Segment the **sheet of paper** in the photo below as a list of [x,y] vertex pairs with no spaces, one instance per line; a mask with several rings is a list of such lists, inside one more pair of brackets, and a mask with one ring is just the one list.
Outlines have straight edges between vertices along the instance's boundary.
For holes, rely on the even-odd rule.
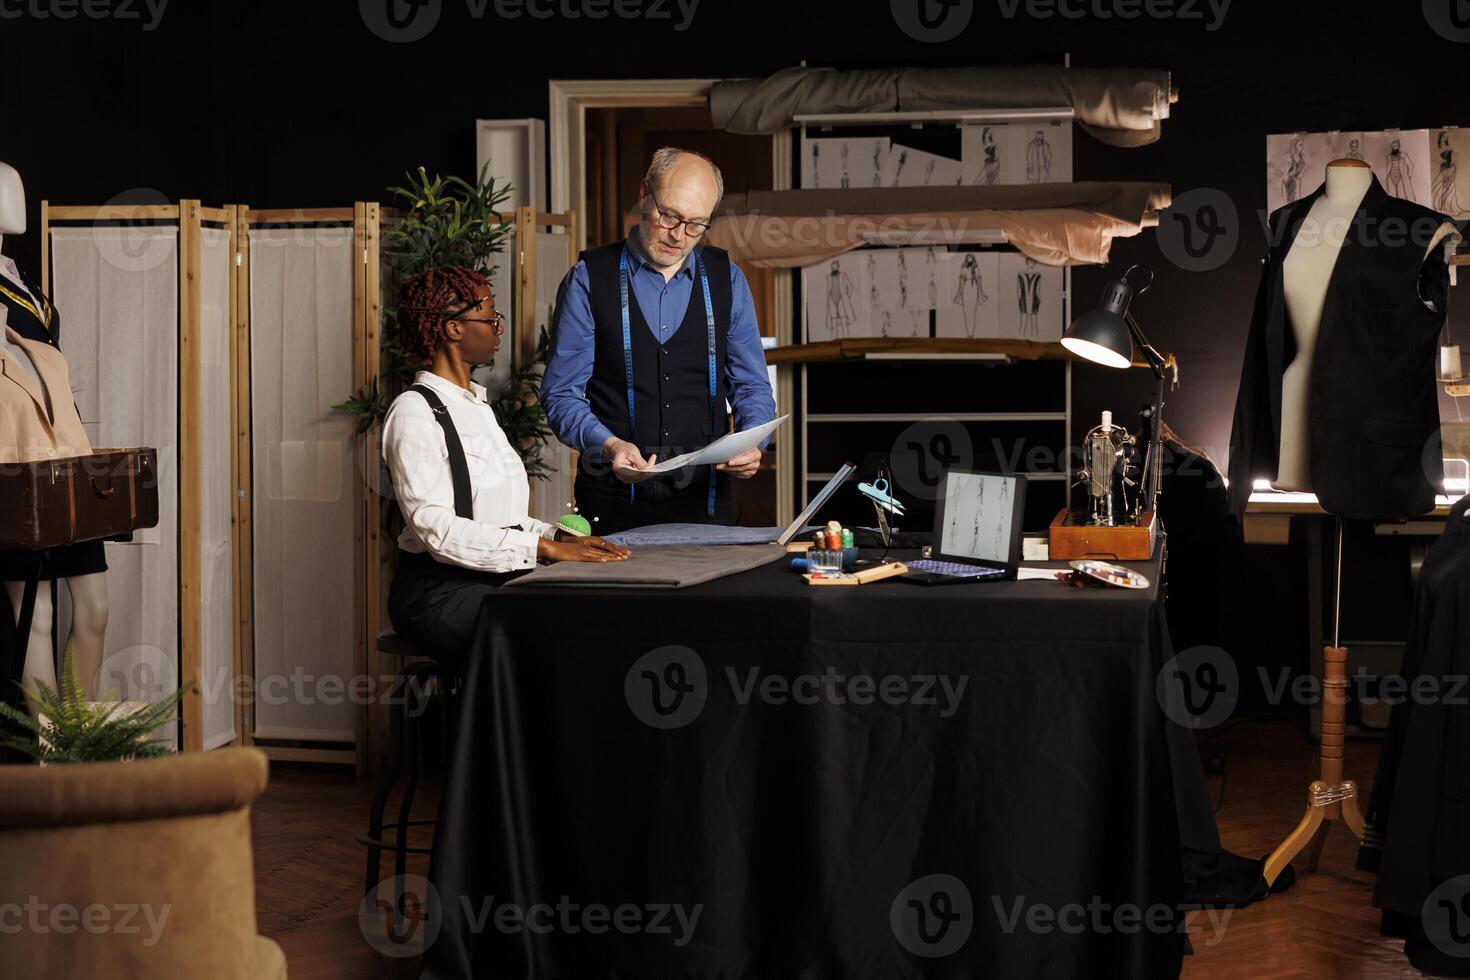
[[783,415],[765,424],[739,432],[727,434],[700,450],[658,461],[654,466],[637,472],[667,473],[690,466],[714,465],[726,462],[757,446],[790,416]]

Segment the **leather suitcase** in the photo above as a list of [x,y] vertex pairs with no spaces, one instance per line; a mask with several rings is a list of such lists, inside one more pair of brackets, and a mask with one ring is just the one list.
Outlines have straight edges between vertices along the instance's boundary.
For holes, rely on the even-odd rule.
[[105,538],[125,538],[137,529],[156,526],[159,519],[157,450],[152,448],[98,449],[90,455],[0,465],[0,551],[30,551]]

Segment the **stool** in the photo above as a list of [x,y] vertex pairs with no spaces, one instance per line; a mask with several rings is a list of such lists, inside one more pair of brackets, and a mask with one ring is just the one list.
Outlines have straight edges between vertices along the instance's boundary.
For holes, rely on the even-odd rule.
[[[429,853],[430,848],[410,846],[407,839],[409,826],[436,825],[436,819],[410,819],[421,765],[420,728],[425,707],[436,693],[448,694],[455,676],[432,659],[409,663],[408,658],[428,656],[419,647],[390,630],[378,634],[376,648],[380,653],[401,656],[405,662],[389,693],[390,725],[387,755],[370,810],[368,832],[355,838],[368,848],[364,894],[371,893],[381,879],[380,861],[383,850],[393,851],[395,876],[401,881],[406,869],[406,856],[410,853]],[[399,804],[397,821],[384,822],[384,812],[407,756],[407,778]],[[394,831],[393,842],[382,839],[386,830]]]

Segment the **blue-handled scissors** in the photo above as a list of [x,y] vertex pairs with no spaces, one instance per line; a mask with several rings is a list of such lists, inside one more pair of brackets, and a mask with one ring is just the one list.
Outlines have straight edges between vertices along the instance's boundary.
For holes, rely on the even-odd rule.
[[894,497],[889,492],[889,482],[881,476],[874,480],[872,484],[864,483],[859,483],[858,488],[860,492],[885,509],[900,516],[904,516],[904,506]]

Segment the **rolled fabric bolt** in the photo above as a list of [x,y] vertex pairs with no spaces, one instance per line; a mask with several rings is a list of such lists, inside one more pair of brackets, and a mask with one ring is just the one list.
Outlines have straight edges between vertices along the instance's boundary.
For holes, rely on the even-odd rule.
[[1440,348],[1440,378],[1444,380],[1457,380],[1463,377],[1461,349],[1458,345],[1448,345]]

